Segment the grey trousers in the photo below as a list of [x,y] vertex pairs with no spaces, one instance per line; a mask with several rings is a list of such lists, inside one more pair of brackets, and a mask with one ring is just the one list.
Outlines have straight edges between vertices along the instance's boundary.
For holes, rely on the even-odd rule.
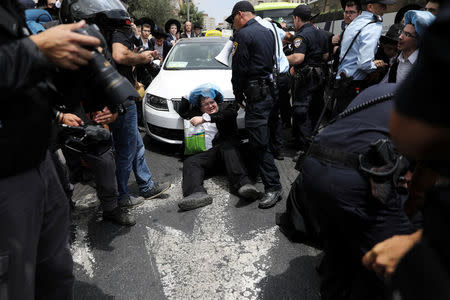
[[69,233],[69,204],[57,175],[52,161],[48,153],[45,159],[39,166],[17,175],[0,179],[0,300],[6,300],[19,299],[23,300],[34,299],[73,299],[73,263],[68,243]]

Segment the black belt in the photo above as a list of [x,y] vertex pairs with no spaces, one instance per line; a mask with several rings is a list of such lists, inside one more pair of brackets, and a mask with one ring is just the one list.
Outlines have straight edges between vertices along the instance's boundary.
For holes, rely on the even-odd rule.
[[309,155],[312,157],[328,162],[338,165],[347,167],[352,168],[358,170],[359,168],[359,154],[351,153],[338,150],[317,144],[312,144]]

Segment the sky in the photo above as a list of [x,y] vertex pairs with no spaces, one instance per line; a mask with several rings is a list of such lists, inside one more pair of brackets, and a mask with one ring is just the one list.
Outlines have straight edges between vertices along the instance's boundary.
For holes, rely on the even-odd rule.
[[223,21],[226,17],[230,15],[233,7],[235,3],[240,0],[194,0],[195,5],[199,8],[199,11],[202,11],[212,17],[216,18],[216,24]]

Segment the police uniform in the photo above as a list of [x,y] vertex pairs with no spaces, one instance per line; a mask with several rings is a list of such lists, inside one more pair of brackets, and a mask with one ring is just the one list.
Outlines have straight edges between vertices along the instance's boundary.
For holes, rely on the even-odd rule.
[[15,0],[6,0],[0,6],[0,65],[2,71],[0,75],[0,90],[4,101],[0,114],[0,299],[72,299],[74,278],[72,272],[73,264],[68,245],[69,229],[69,204],[47,150],[51,125],[51,111],[49,105],[51,94],[43,75],[47,71],[51,71],[51,65],[33,42],[29,39],[22,8]]
[[[387,200],[383,203],[372,196],[369,181],[366,175],[359,170],[358,155],[368,151],[371,143],[377,140],[389,138],[389,119],[393,104],[388,96],[386,101],[373,105],[339,120],[323,129],[315,139],[320,151],[311,151],[311,155],[305,159],[301,168],[301,173],[294,183],[287,200],[286,214],[277,222],[286,230],[313,238],[324,245],[325,257],[320,269],[322,277],[321,292],[325,299],[340,299],[337,295],[346,295],[341,299],[378,299],[385,290],[384,284],[376,277],[374,272],[364,269],[361,263],[362,256],[376,244],[396,234],[408,234],[413,232],[414,228],[403,210],[403,198],[392,189]],[[363,104],[368,100],[393,93],[396,88],[395,84],[382,84],[367,89],[352,101],[351,107]]]
[[323,62],[322,57],[324,53],[323,44],[324,46],[324,37],[319,30],[310,23],[305,23],[298,31],[293,42],[294,48],[294,53],[300,53],[305,55],[304,61],[300,64],[294,66],[295,73],[293,81],[293,134],[300,149],[305,149],[308,144],[308,139],[311,135],[319,117],[323,103],[323,83],[322,74]]
[[[271,201],[269,206],[273,206],[281,197],[281,187],[278,170],[275,165],[273,156],[268,147],[269,142],[268,121],[270,113],[274,105],[272,75],[274,63],[274,50],[275,41],[272,33],[260,24],[253,18],[248,21],[242,28],[235,33],[234,40],[234,48],[232,54],[232,82],[235,99],[240,103],[245,102],[246,109],[245,120],[245,125],[249,135],[249,142],[254,152],[254,161],[260,174],[265,187],[266,196],[276,198],[275,202]],[[253,6],[247,1],[240,1],[234,6],[232,16],[239,11],[250,11],[254,12]],[[267,200],[265,196],[260,203],[260,207],[266,208],[263,203]],[[227,20],[233,19],[230,16]]]

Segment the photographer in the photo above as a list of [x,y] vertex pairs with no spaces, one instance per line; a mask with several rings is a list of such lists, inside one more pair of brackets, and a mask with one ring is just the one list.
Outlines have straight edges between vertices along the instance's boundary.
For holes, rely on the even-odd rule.
[[0,89],[3,100],[0,115],[0,246],[0,299],[71,299],[74,279],[72,272],[73,263],[67,244],[69,224],[69,206],[47,151],[51,122],[51,112],[49,102],[52,97],[52,91],[46,79],[47,74],[54,72],[55,66],[71,69],[75,69],[87,64],[93,56],[84,46],[96,47],[100,44],[97,38],[81,35],[72,31],[83,27],[84,22],[73,24],[57,26],[35,36],[28,37],[23,10],[16,0],[5,0],[0,3],[0,18],[7,21],[0,23]]

